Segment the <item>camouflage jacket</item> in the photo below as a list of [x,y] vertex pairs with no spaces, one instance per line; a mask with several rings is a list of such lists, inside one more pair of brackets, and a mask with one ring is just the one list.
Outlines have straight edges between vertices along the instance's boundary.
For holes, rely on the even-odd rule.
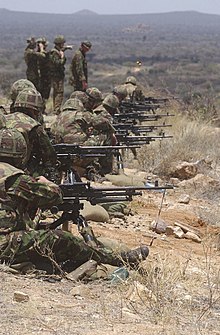
[[2,203],[7,197],[6,186],[6,182],[9,177],[19,175],[24,173],[23,171],[9,164],[0,162],[0,202]]
[[141,85],[134,85],[130,83],[125,84],[125,85],[127,92],[127,96],[125,100],[138,101],[143,101],[144,99],[144,95],[142,90],[140,86]]
[[58,49],[55,46],[50,52],[50,57],[49,55],[50,63],[50,74],[52,79],[63,79],[65,76],[65,69],[66,57],[62,58],[60,57],[60,53]]
[[80,49],[76,51],[73,57],[70,68],[71,73],[73,82],[78,83],[76,82],[88,81],[88,74],[87,63],[85,55],[80,48]]
[[45,165],[45,163],[54,164],[56,161],[56,154],[52,146],[48,136],[44,129],[42,125],[29,116],[25,114],[20,112],[16,112],[6,116],[6,127],[10,129],[11,128],[16,129],[21,132],[25,139],[27,143],[28,150],[27,157],[28,162],[34,155],[38,161],[42,160]]
[[51,130],[55,138],[56,143],[73,143],[82,144],[88,137],[88,129],[91,124],[91,112],[84,112],[69,110],[65,110],[58,116],[56,121],[51,128]]
[[98,107],[93,110],[93,120],[92,124],[95,130],[102,132],[115,132],[115,130],[112,125],[113,121],[113,119],[111,115],[108,112],[103,105],[99,105]]
[[38,90],[38,84],[39,86],[38,79],[39,81],[38,63],[38,59],[45,58],[45,53],[36,51],[35,50],[30,48],[26,48],[24,53],[24,57],[27,67],[26,73],[27,79],[34,83],[35,86]]
[[16,168],[9,164],[0,162],[0,210],[6,208],[8,211],[9,209],[16,214],[15,218],[14,226],[11,228],[14,230],[26,229],[30,224],[33,229],[33,223],[30,219],[30,213],[35,213],[38,208],[49,208],[54,205],[58,204],[62,202],[62,193],[59,187],[53,183],[49,181],[46,183],[42,183],[38,181],[31,176],[25,175],[24,171]]

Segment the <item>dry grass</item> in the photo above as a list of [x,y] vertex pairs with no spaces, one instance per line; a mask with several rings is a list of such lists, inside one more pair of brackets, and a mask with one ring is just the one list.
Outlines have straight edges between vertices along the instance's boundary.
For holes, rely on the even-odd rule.
[[191,121],[182,115],[178,114],[170,120],[173,126],[172,127],[169,132],[173,135],[173,139],[166,139],[153,142],[151,144],[143,146],[138,153],[138,157],[141,168],[147,171],[164,176],[169,177],[173,167],[182,161],[195,162],[202,159],[211,160],[214,168],[218,165],[220,154],[220,146],[218,130],[206,123],[197,121]]
[[[147,262],[142,275],[134,273],[126,285],[120,287],[119,295],[122,301],[122,316],[124,310],[128,309],[130,312],[140,316],[142,321],[147,321],[161,326],[165,334],[218,334],[218,325],[220,314],[220,289],[219,285],[220,279],[220,266],[214,256],[213,242],[208,237],[203,246],[203,261],[196,259],[193,254],[181,255],[174,255],[173,252],[167,252],[162,255],[156,254],[153,260]],[[123,292],[127,290],[126,294]]]

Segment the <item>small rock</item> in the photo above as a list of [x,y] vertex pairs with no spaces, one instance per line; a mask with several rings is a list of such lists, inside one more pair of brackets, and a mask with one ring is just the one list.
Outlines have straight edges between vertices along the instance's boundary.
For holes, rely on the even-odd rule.
[[86,262],[79,267],[74,270],[75,271],[70,272],[67,276],[67,278],[74,281],[78,281],[83,280],[83,279],[88,280],[88,279],[96,270],[97,266],[97,262],[94,260],[90,260]]
[[173,233],[175,237],[181,239],[185,237],[185,235],[183,231],[180,227],[174,227],[174,229]]
[[186,233],[185,233],[184,237],[187,239],[189,239],[195,242],[200,243],[201,243],[201,238],[199,236],[192,232],[188,232]]
[[28,294],[18,291],[15,291],[14,293],[13,300],[17,302],[25,302],[29,301],[29,297]]
[[165,232],[167,236],[174,235],[174,233],[175,227],[171,226],[167,226],[166,228],[166,232]]
[[156,220],[152,221],[150,225],[150,229],[154,231],[159,234],[162,234],[166,232],[166,230],[167,224],[161,219]]
[[184,195],[185,194],[181,195],[181,196],[178,201],[179,203],[188,204],[189,204],[190,200],[190,196],[186,194]]

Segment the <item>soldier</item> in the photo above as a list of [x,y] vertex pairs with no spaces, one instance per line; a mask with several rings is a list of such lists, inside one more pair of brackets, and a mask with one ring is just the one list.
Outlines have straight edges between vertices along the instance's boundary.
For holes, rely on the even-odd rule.
[[107,137],[111,133],[113,129],[111,125],[112,120],[111,116],[104,107],[101,103],[102,101],[102,94],[97,88],[93,87],[87,89],[86,92],[78,91],[74,91],[71,95],[71,97],[76,97],[81,100],[83,104],[86,112],[87,110],[86,116],[87,124],[89,124],[89,136],[88,140],[83,145],[92,145],[92,146],[96,145],[100,146],[101,145],[111,145],[109,141],[106,142],[106,134],[108,133]]
[[64,104],[62,108],[62,112],[60,114],[57,118],[56,122],[52,125],[51,130],[55,138],[55,143],[64,143],[77,144],[81,145],[88,139],[89,135],[88,130],[89,130],[90,122],[88,122],[89,118],[89,112],[85,112],[82,102],[79,99],[73,98],[67,100]]
[[[44,129],[42,125],[38,121],[38,115],[43,107],[43,102],[40,93],[33,89],[25,89],[19,93],[15,101],[14,106],[14,113],[10,114],[6,116],[6,127],[10,129],[17,129],[24,137],[26,141],[28,149],[27,158],[27,163],[29,167],[31,173],[33,173],[38,167],[36,163],[41,161],[45,165],[54,165],[56,162],[56,154]],[[33,163],[33,155],[37,161]]]
[[[94,113],[98,122],[100,131],[99,136],[100,145],[108,145],[113,146],[117,144],[117,140],[115,134],[115,130],[112,124],[113,122],[113,115],[118,112],[119,102],[118,98],[112,94],[108,94],[104,99],[101,105],[94,109]],[[111,173],[113,169],[113,155],[110,153],[106,159],[100,158],[98,163],[102,166],[99,172],[101,175],[105,175],[107,173]],[[98,127],[96,125],[96,130]]]
[[37,51],[39,51],[43,49],[43,52],[45,56],[38,59],[39,83],[39,91],[43,99],[44,105],[45,105],[50,95],[51,86],[50,67],[50,53],[47,49],[48,43],[45,37],[41,37],[43,38],[38,38],[36,41],[37,47]]
[[83,41],[81,44],[80,48],[76,51],[73,57],[70,68],[71,75],[70,80],[70,84],[73,85],[75,91],[86,91],[86,90],[88,86],[88,71],[87,66],[86,53],[91,49],[92,45],[90,41]]
[[131,101],[142,101],[144,99],[144,95],[140,86],[141,85],[137,85],[137,81],[135,77],[133,76],[128,76],[126,79],[125,84],[127,91],[127,99]]
[[10,97],[12,102],[10,106],[10,111],[11,113],[14,112],[14,104],[18,94],[19,94],[19,92],[26,88],[31,88],[36,89],[33,83],[30,81],[26,79],[19,79],[12,84],[10,92]]
[[114,87],[112,92],[118,99],[120,104],[127,96],[127,92],[126,85],[118,85]]
[[38,63],[38,59],[46,57],[43,51],[43,47],[42,45],[38,51],[36,49],[36,42],[34,37],[31,37],[27,39],[28,46],[27,44],[27,46],[24,53],[24,58],[27,66],[26,75],[27,79],[31,81],[33,83],[37,90],[39,89],[39,80]]
[[112,265],[121,266],[124,262],[128,262],[132,267],[136,267],[141,260],[146,259],[150,250],[145,246],[126,252],[121,252],[118,256],[110,248],[105,248],[101,242],[98,247],[91,247],[82,240],[68,232],[60,230],[46,230],[42,229],[36,230],[35,214],[38,208],[49,208],[62,202],[62,194],[59,187],[42,176],[37,180],[25,174],[24,171],[4,162],[0,162],[0,201],[1,209],[0,213],[3,220],[0,220],[0,262],[4,262],[13,268],[19,269],[23,273],[30,268],[34,268],[46,270],[49,273],[59,272],[65,269],[65,265],[69,260],[73,269],[92,259],[100,263],[108,263]]
[[92,88],[88,88],[85,92],[89,99],[85,105],[85,109],[91,111],[92,111],[101,104],[103,100],[103,96],[101,92],[98,88],[94,87],[90,87]]
[[50,68],[51,82],[51,86],[53,89],[53,108],[55,113],[58,114],[60,113],[60,109],[62,104],[64,93],[64,88],[65,68],[66,58],[63,50],[64,50],[65,39],[63,35],[57,35],[54,40],[54,44],[55,44],[54,48],[51,50],[50,55]]

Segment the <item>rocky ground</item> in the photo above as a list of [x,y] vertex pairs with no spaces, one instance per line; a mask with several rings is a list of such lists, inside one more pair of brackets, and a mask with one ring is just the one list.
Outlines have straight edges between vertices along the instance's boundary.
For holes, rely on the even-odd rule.
[[[127,280],[114,283],[105,279],[99,279],[89,282],[77,282],[67,278],[48,277],[33,273],[26,275],[12,274],[6,266],[1,265],[0,280],[1,293],[0,297],[1,319],[0,334],[44,335],[61,334],[93,335],[128,334],[152,335],[161,334],[173,335],[200,334],[208,335],[219,334],[220,314],[220,231],[219,220],[212,224],[208,217],[200,215],[206,208],[206,215],[213,215],[212,202],[202,198],[196,198],[190,187],[176,181],[179,185],[173,190],[168,190],[162,203],[163,192],[146,192],[131,203],[131,208],[134,215],[127,216],[123,219],[114,218],[108,223],[91,222],[96,235],[116,239],[132,247],[146,243],[150,249],[150,256],[142,263],[139,271],[130,271],[130,275]],[[131,174],[139,173],[131,170]],[[157,224],[155,233],[155,220]]]

